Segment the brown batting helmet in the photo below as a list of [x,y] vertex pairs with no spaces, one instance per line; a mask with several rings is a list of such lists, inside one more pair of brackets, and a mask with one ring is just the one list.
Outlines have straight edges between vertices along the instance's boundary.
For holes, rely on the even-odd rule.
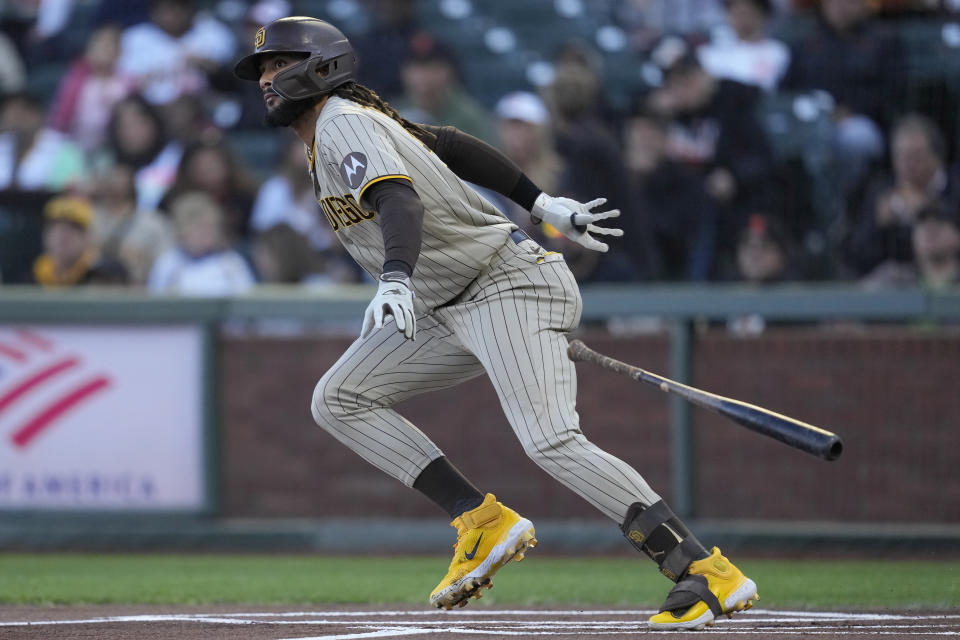
[[270,54],[284,54],[302,56],[303,60],[277,73],[272,80],[272,87],[284,100],[299,101],[328,94],[338,86],[354,79],[357,61],[353,48],[344,34],[330,23],[315,18],[298,16],[278,19],[258,30],[255,39],[255,51],[238,61],[234,68],[235,75],[241,79],[258,81],[262,72],[259,67],[260,59]]

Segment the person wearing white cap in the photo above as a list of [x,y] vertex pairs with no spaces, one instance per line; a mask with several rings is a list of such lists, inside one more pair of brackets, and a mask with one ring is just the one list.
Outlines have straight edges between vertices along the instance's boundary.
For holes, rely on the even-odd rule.
[[540,98],[534,94],[526,91],[517,91],[507,94],[500,98],[495,107],[495,114],[502,119],[516,120],[538,125],[544,125],[549,124],[550,117],[546,106]]
[[549,192],[557,188],[563,163],[553,148],[549,112],[540,98],[534,94],[522,90],[504,95],[495,105],[495,113],[498,119],[498,134],[501,150],[538,184],[543,184]]
[[[502,96],[495,105],[494,112],[497,118],[497,130],[500,150],[536,183],[549,192],[554,192],[558,189],[564,166],[563,160],[554,149],[548,108],[537,95],[524,91],[516,91]],[[516,223],[543,242],[552,243],[542,235],[542,226],[531,224],[525,210],[509,201],[501,199],[506,214]]]

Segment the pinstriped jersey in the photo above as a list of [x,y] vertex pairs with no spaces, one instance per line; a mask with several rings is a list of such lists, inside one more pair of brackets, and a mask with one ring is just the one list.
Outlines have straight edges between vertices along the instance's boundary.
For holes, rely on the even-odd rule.
[[318,200],[326,217],[346,249],[362,268],[376,278],[381,273],[384,260],[384,243],[377,214],[364,200],[366,189],[377,182],[391,178],[409,180],[421,199],[424,207],[421,251],[411,279],[416,293],[415,303],[418,312],[437,307],[457,297],[488,263],[516,226],[501,214],[493,205],[455,175],[440,158],[391,118],[381,112],[332,95],[324,106],[316,124],[311,170]]

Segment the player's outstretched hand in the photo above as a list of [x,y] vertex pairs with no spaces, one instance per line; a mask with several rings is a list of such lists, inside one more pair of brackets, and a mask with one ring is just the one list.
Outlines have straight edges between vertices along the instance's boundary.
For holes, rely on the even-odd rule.
[[591,209],[603,205],[608,200],[601,198],[585,203],[563,197],[553,197],[542,192],[535,201],[531,214],[535,220],[547,222],[568,238],[589,249],[601,252],[608,252],[608,245],[594,238],[590,234],[613,236],[623,236],[623,229],[597,226],[598,221],[619,216],[619,210],[614,210],[592,213]]
[[367,337],[374,328],[382,328],[387,318],[392,316],[397,326],[397,330],[411,340],[415,340],[416,326],[413,303],[414,294],[411,287],[410,279],[403,272],[388,272],[381,275],[377,293],[366,309],[361,334],[361,338]]

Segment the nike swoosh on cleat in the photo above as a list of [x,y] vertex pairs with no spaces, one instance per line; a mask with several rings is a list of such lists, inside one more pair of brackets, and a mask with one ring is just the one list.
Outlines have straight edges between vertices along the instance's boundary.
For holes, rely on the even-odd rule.
[[483,533],[481,533],[477,540],[475,545],[470,552],[464,554],[465,560],[472,560],[475,556],[477,552],[478,548],[483,536]]

